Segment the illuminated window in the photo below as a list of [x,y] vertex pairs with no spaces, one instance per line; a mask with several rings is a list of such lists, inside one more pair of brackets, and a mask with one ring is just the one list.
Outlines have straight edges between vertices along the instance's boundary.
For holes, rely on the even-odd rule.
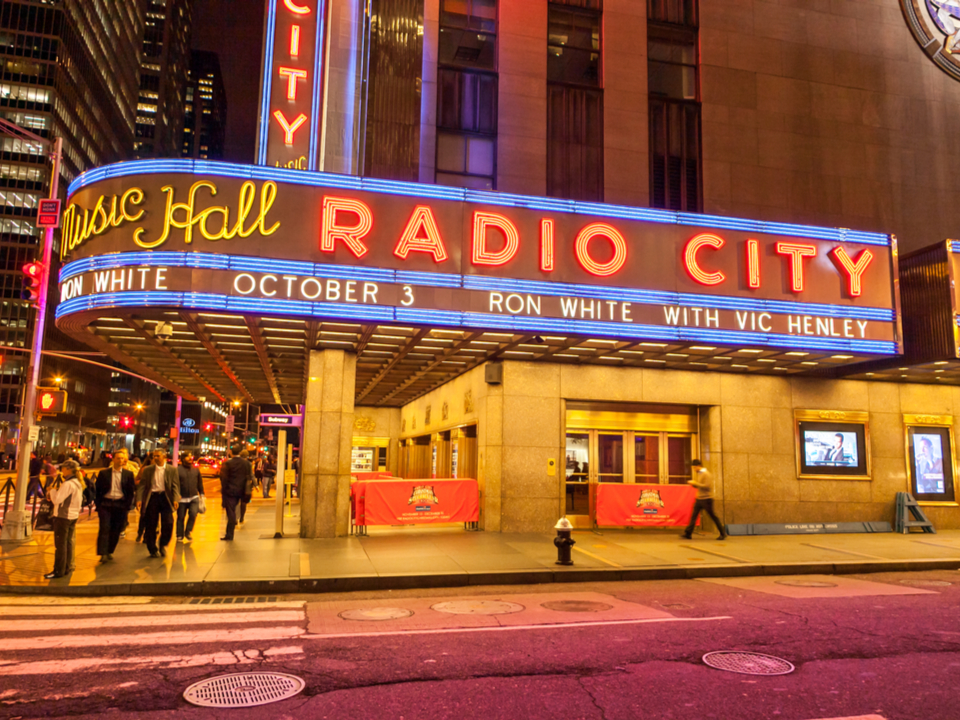
[[496,61],[497,0],[442,0],[441,5],[439,56],[439,64],[494,70]]
[[[648,22],[648,68],[651,206],[699,213],[702,207],[701,115],[698,69],[698,37],[695,0],[648,0],[651,18]],[[662,17],[678,20],[669,22],[656,21]]]

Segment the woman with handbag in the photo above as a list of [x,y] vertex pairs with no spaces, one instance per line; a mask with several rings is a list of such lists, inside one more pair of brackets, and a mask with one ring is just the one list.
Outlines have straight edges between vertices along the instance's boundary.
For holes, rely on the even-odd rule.
[[45,575],[46,579],[62,578],[74,570],[76,525],[83,501],[84,488],[79,476],[79,465],[76,461],[67,460],[61,466],[62,481],[52,493],[51,501],[53,505],[53,526],[55,550],[54,570]]

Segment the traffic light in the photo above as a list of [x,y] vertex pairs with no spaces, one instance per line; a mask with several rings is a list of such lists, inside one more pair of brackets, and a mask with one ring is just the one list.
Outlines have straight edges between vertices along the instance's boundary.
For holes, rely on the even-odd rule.
[[21,293],[21,298],[31,303],[38,302],[43,270],[43,264],[35,261],[26,264],[21,268],[24,274],[23,281],[23,289]]
[[206,423],[204,427],[204,430],[209,432],[210,431],[214,428],[213,427],[212,423]]
[[52,415],[65,412],[66,409],[67,395],[66,391],[42,389],[38,389],[37,404],[37,412],[44,415]]
[[133,419],[129,416],[120,416],[119,423],[120,427],[124,428],[128,428],[132,427]]

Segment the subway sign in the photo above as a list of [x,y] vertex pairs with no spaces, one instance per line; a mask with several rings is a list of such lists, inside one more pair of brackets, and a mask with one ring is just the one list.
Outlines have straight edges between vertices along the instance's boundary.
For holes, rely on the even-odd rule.
[[862,355],[888,355],[900,352],[895,238],[882,234],[524,196],[252,166],[173,160],[124,163],[87,172],[72,183],[62,231],[58,318],[125,307],[167,307],[207,312],[244,313],[389,324],[409,324],[665,342],[718,343],[821,350]]

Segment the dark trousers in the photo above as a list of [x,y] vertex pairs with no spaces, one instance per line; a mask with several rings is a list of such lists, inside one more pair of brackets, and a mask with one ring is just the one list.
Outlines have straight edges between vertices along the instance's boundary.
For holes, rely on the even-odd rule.
[[722,523],[716,515],[713,506],[713,498],[701,499],[695,499],[690,521],[685,531],[686,536],[691,536],[698,517],[703,510],[708,515],[718,528],[721,536],[725,535],[724,527]]
[[118,544],[122,532],[126,523],[128,509],[125,501],[119,500],[103,499],[97,508],[99,523],[99,530],[97,540],[97,554],[101,556],[112,555]]
[[223,496],[222,501],[223,507],[226,512],[227,518],[227,522],[225,536],[226,539],[233,539],[237,520],[237,507],[242,498],[237,497]]
[[195,498],[194,500],[186,502],[181,501],[178,506],[176,532],[178,539],[182,539],[186,536],[191,536],[199,510],[199,498]]
[[250,496],[245,496],[240,499],[240,507],[239,522],[244,523],[247,506],[250,500]]
[[52,520],[55,546],[54,573],[61,576],[73,571],[75,558],[75,540],[77,519],[71,520],[56,517]]
[[270,489],[274,482],[275,476],[271,475],[265,475],[263,479],[263,498],[269,498]]
[[145,519],[145,525],[144,540],[149,552],[154,553],[158,551],[157,535],[157,525],[159,520],[160,528],[159,547],[166,547],[172,539],[174,522],[173,517],[173,511],[165,492],[152,492],[150,496],[144,513]]

